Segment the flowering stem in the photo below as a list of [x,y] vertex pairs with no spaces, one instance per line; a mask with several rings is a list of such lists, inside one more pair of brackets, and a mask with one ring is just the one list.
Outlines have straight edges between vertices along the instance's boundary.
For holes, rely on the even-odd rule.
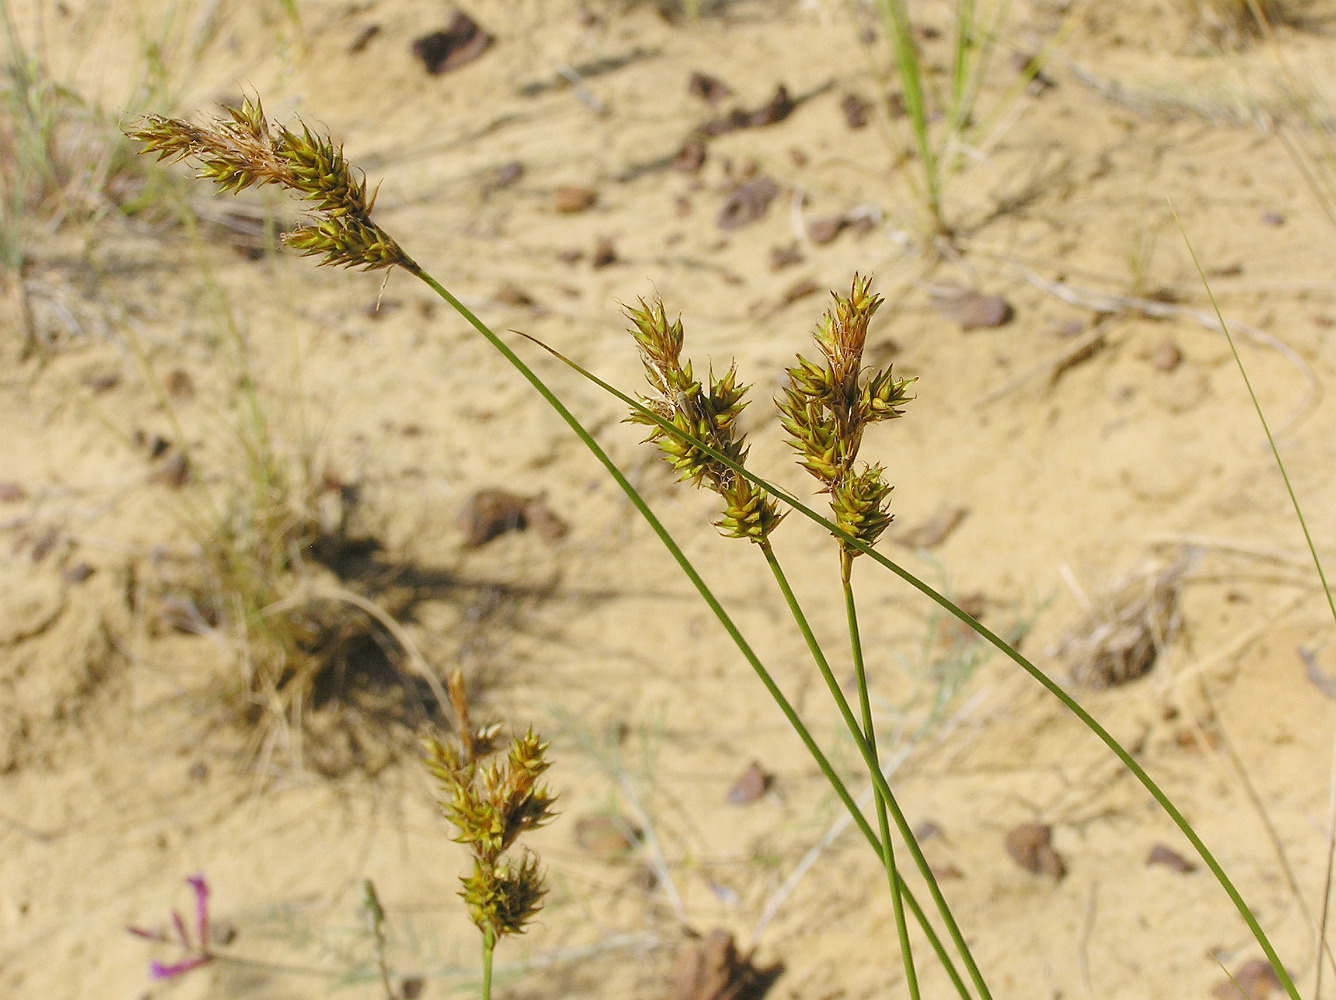
[[[846,787],[794,708],[731,618],[685,554],[635,488],[592,436],[538,375],[489,327],[427,272],[415,266],[409,271],[426,284],[488,341],[544,399],[566,423],[611,476],[668,550],[754,671],[803,743],[873,849],[882,857],[882,844]],[[910,889],[897,874],[899,888],[960,996],[969,996],[964,983],[943,943]],[[621,395],[616,389],[540,342],[535,341],[568,366],[616,395]],[[981,983],[977,968],[968,960],[972,976]],[[964,947],[956,929],[957,947]],[[986,989],[980,993],[988,998]]]
[[[840,550],[841,580],[844,594],[847,620],[863,725],[863,735],[874,758],[879,760],[856,606],[851,579],[853,553],[841,545]],[[883,862],[891,887],[896,926],[905,970],[907,987],[911,1000],[918,1000],[920,994],[904,912],[904,902],[900,890],[892,837],[890,831],[886,800],[879,789],[874,786],[875,803],[883,851]]]
[[481,1000],[490,1000],[495,942],[494,932],[489,928],[482,933],[482,953],[483,969],[481,989]]
[[890,787],[874,751],[870,747],[808,622],[770,545],[762,541],[761,548],[784,597],[848,730],[853,738],[874,783],[878,795],[882,796],[927,886],[981,998],[991,1000],[991,994],[931,869],[919,846],[911,828]]

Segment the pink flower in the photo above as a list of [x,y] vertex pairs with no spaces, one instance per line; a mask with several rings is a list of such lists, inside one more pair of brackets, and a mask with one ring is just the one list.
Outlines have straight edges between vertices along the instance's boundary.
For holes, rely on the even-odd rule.
[[195,942],[191,937],[179,912],[173,908],[171,915],[175,938],[169,937],[165,932],[158,930],[147,930],[133,925],[126,927],[129,933],[152,941],[171,943],[174,939],[187,954],[181,961],[167,964],[154,960],[150,966],[150,975],[153,980],[169,979],[183,974],[210,962],[213,956],[209,949],[208,897],[209,893],[208,885],[202,874],[195,874],[186,880],[195,893]]

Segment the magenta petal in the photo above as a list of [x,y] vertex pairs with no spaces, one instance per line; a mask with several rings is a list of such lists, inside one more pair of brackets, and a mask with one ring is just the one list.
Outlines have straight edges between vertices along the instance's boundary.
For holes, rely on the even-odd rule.
[[172,910],[172,921],[182,949],[191,950],[191,943],[185,929],[184,923],[178,911]]
[[167,940],[161,931],[146,929],[132,925],[127,925],[126,930],[133,935],[149,940],[157,942],[161,942]]
[[150,964],[150,975],[153,980],[161,980],[176,977],[208,963],[212,957],[207,954],[200,954],[176,963],[165,965],[155,960]]
[[207,883],[202,873],[198,873],[185,880],[193,887],[196,897],[196,925],[199,943],[202,949],[207,949],[209,944],[208,925],[208,905],[209,891]]

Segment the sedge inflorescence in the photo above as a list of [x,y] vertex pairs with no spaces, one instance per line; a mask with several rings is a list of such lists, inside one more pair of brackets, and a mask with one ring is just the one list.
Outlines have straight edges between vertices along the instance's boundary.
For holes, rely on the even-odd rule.
[[645,414],[634,410],[628,421],[649,425],[652,429],[646,441],[655,441],[668,461],[679,473],[682,480],[713,489],[725,502],[725,512],[715,524],[724,535],[764,542],[784,516],[767,493],[695,443],[701,441],[735,465],[743,466],[748,449],[735,421],[746,405],[744,397],[750,386],[738,383],[736,365],[719,377],[711,369],[704,384],[695,376],[691,363],[681,361],[684,335],[680,318],[669,322],[661,301],[656,298],[651,302],[640,301],[639,308],[627,307],[626,314],[633,324],[630,331],[637,343],[653,395],[640,397],[642,405],[675,428],[673,434]]
[[301,123],[300,132],[267,121],[260,102],[245,100],[240,108],[226,108],[226,117],[216,117],[202,125],[156,115],[148,116],[125,134],[143,144],[143,153],[157,152],[160,159],[191,159],[197,164],[199,177],[214,181],[222,190],[234,193],[254,185],[277,184],[309,203],[310,221],[283,236],[284,242],[304,255],[322,257],[321,264],[380,269],[399,265],[416,274],[419,266],[370,217],[375,200],[374,191],[368,196],[365,177],[348,163],[340,146]]
[[492,942],[503,936],[522,933],[541,908],[547,889],[537,857],[527,849],[517,857],[507,855],[521,835],[545,824],[554,817],[554,795],[538,780],[550,765],[544,756],[549,746],[531,730],[512,739],[503,756],[499,723],[473,729],[469,716],[462,675],[457,669],[448,679],[448,692],[460,726],[457,741],[423,740],[426,768],[441,786],[439,805],[444,816],[457,828],[456,841],[468,845],[473,855],[472,873],[462,879],[461,894],[476,925]]
[[[784,427],[801,465],[822,483],[822,491],[829,493],[837,526],[866,545],[873,545],[893,519],[888,509],[892,487],[884,479],[882,466],[856,463],[865,428],[871,424],[901,416],[911,380],[897,379],[890,367],[864,374],[862,360],[869,322],[884,300],[871,292],[871,281],[855,275],[849,296],[834,295],[834,306],[821,318],[813,335],[822,357],[815,361],[799,355],[797,365],[787,370],[788,380],[777,403]],[[847,560],[859,551],[843,539],[839,541]]]

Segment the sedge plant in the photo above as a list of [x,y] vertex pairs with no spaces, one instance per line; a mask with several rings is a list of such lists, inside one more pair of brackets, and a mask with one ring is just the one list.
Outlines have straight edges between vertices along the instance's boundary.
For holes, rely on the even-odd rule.
[[[834,520],[745,468],[746,445],[735,429],[744,394],[733,370],[701,383],[680,359],[682,329],[657,302],[630,310],[634,335],[647,360],[654,395],[642,402],[571,362],[561,359],[634,411],[684,476],[718,490],[726,505],[718,527],[759,546],[803,633],[877,793],[878,830],[873,827],[784,692],[670,533],[593,436],[516,351],[405,252],[397,240],[372,219],[366,180],[328,137],[302,125],[295,129],[268,123],[258,101],[250,102],[204,124],[149,115],[128,133],[159,158],[193,159],[201,176],[232,192],[259,184],[279,184],[304,202],[311,218],[283,238],[289,246],[326,264],[372,270],[399,267],[425,283],[464,318],[538,392],[589,449],[658,536],[769,692],[835,791],[886,871],[896,908],[908,983],[916,980],[904,929],[911,914],[961,997],[972,995],[934,924],[897,867],[888,823],[893,821],[924,880],[943,924],[980,1000],[992,996],[879,764],[869,719],[856,716],[830,670],[770,546],[770,536],[785,514],[780,505],[826,528],[836,539],[849,610],[852,656],[861,660],[850,570],[856,553],[895,575],[958,619],[1041,684],[1102,741],[1153,797],[1203,859],[1259,943],[1291,1000],[1299,1000],[1298,990],[1254,914],[1196,831],[1130,752],[1064,690],[1012,646],[922,580],[877,551],[871,543],[885,526],[889,488],[878,469],[856,465],[857,445],[867,424],[891,418],[906,399],[907,384],[886,372],[861,372],[861,340],[877,302],[866,283],[858,280],[817,331],[821,361],[798,360],[781,403],[782,417],[804,463],[832,497]],[[491,925],[493,948],[501,926],[481,908],[485,955]],[[518,878],[527,864],[509,862],[503,871]],[[473,764],[462,749],[456,757],[464,775]],[[510,846],[504,834],[486,843]]]
[[456,840],[467,845],[472,855],[472,874],[462,879],[461,895],[482,939],[481,1000],[490,1000],[494,950],[502,937],[523,933],[542,906],[547,889],[537,856],[526,849],[517,858],[512,850],[520,836],[554,819],[554,795],[538,780],[550,765],[545,756],[548,746],[532,729],[512,739],[505,755],[501,757],[501,725],[495,723],[475,728],[471,720],[462,671],[455,669],[448,678],[447,689],[457,719],[458,739],[453,741],[424,740],[425,766],[440,787],[439,805],[444,816],[457,828]]

